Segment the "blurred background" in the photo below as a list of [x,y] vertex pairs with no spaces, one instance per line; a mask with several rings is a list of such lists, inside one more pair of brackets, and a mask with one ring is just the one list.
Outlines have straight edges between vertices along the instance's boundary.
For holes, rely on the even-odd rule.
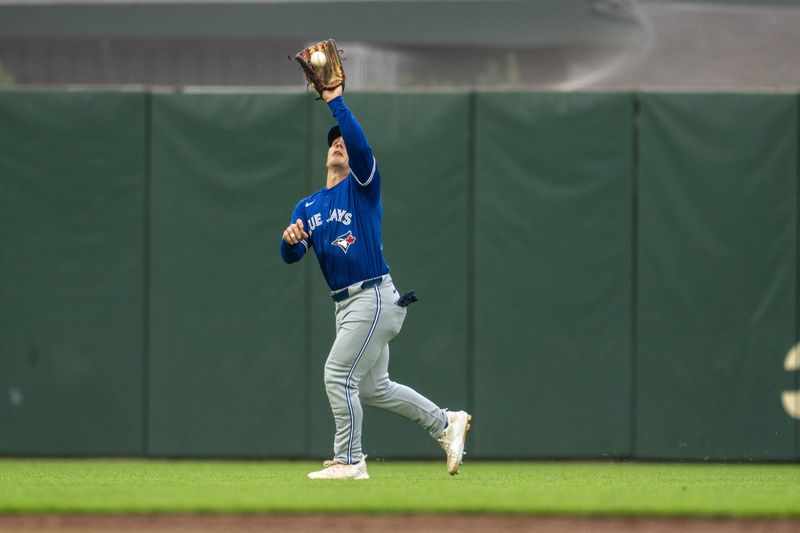
[[454,0],[297,1],[249,0],[229,2],[173,0],[0,0],[0,86],[94,85],[296,87],[300,75],[286,57],[310,42],[333,35],[346,53],[350,88],[371,90],[451,87],[552,88],[556,89],[648,87],[686,88],[793,87],[800,85],[800,8],[795,0]]
[[[113,455],[195,457],[328,457],[334,428],[322,381],[323,364],[334,335],[332,303],[313,257],[287,267],[278,256],[279,237],[299,199],[322,187],[329,109],[305,91],[303,77],[290,56],[310,42],[334,36],[347,57],[347,101],[366,131],[382,172],[384,250],[399,290],[415,289],[419,297],[392,348],[392,376],[446,407],[474,413],[468,457],[497,459],[624,458],[680,460],[800,461],[800,137],[800,7],[793,1],[474,0],[238,1],[0,0],[0,455]],[[439,446],[413,423],[367,408],[364,447],[370,458],[441,458]]]

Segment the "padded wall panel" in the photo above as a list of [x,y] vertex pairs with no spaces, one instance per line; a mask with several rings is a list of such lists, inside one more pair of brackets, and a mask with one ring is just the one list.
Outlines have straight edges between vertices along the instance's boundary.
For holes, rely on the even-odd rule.
[[279,239],[287,221],[286,204],[302,193],[306,172],[307,107],[303,95],[269,94],[156,94],[153,98],[151,237],[150,452],[155,455],[251,455],[296,456],[303,452],[306,410],[303,337],[306,333],[303,276],[285,267],[278,252]]
[[639,344],[637,451],[642,458],[786,459],[795,456],[794,423],[780,405],[781,390],[792,388],[794,377],[783,369],[784,356],[795,340],[797,100],[793,95],[711,94],[645,94],[641,96]]
[[484,457],[598,457],[627,455],[630,451],[631,389],[632,169],[632,97],[628,94],[499,93],[477,95],[476,144],[475,316],[475,410],[474,453]]
[[132,93],[0,92],[0,331],[0,453],[41,454],[139,454],[143,446],[143,242],[146,96]]

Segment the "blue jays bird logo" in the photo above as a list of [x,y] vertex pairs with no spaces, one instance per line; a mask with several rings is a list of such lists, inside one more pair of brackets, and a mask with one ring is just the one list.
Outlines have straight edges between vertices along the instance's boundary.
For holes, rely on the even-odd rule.
[[345,254],[346,254],[350,246],[351,245],[356,242],[356,237],[352,233],[352,231],[348,231],[347,233],[340,236],[335,239],[331,244],[335,245],[341,248]]

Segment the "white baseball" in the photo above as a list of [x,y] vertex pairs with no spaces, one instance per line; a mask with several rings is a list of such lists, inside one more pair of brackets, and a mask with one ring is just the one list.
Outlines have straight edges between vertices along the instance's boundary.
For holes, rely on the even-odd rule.
[[316,51],[311,54],[310,61],[313,66],[320,68],[325,66],[327,62],[327,57],[322,51]]

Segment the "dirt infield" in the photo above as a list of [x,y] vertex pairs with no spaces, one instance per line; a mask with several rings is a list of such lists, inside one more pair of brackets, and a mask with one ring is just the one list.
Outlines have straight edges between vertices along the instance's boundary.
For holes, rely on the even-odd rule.
[[148,532],[159,533],[298,532],[321,531],[336,533],[368,532],[461,533],[491,532],[495,533],[528,532],[580,533],[615,533],[619,532],[658,533],[679,531],[683,533],[787,533],[800,531],[800,520],[685,519],[530,517],[415,515],[407,516],[289,516],[285,515],[231,516],[187,515],[110,516],[45,515],[41,516],[0,516],[0,533],[67,532],[95,533],[108,532]]

